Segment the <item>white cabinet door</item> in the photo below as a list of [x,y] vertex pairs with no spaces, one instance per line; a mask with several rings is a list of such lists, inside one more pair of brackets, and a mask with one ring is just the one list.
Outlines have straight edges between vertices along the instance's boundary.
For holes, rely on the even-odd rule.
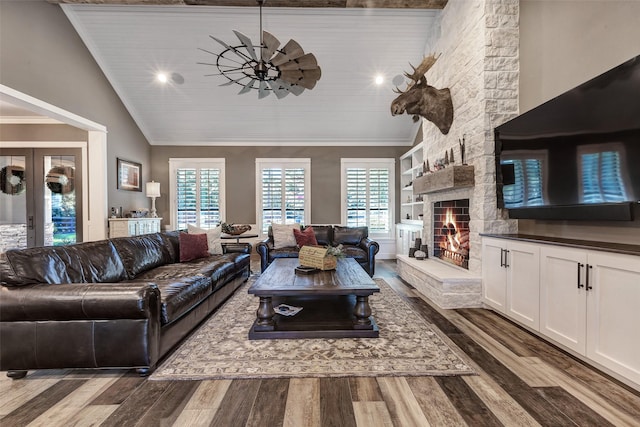
[[587,293],[587,357],[611,369],[640,384],[640,257],[601,252],[589,251],[588,255],[589,275],[589,284],[591,288]]
[[551,339],[565,346],[582,354],[585,354],[586,326],[586,305],[585,270],[587,261],[586,252],[578,249],[567,248],[545,245],[541,247],[540,258],[540,332]]
[[507,250],[505,259],[507,274],[507,290],[505,308],[505,314],[517,321],[535,330],[539,329],[540,261],[540,252],[539,245],[509,241],[507,245]]
[[502,239],[482,238],[482,245],[483,298],[483,302],[502,313],[505,313],[507,271],[504,266],[504,262],[506,247],[506,241]]

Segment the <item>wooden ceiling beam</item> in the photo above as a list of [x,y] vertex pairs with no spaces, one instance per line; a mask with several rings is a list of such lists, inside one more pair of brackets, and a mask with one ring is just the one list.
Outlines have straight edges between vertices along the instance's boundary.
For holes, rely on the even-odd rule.
[[[333,8],[387,8],[410,9],[443,9],[448,0],[266,0],[265,7],[289,7],[322,8],[326,7]],[[46,0],[50,3],[55,4],[97,4],[120,5],[190,5],[252,7],[256,7],[256,0]]]

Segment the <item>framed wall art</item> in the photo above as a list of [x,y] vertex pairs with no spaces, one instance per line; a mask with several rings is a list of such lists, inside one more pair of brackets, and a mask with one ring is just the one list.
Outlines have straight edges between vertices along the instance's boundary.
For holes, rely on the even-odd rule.
[[142,164],[117,158],[117,189],[129,191],[142,191],[141,180],[141,165]]

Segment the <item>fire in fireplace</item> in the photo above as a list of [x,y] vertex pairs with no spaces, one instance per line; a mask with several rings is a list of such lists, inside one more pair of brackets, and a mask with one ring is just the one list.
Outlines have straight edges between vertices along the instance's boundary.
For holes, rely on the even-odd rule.
[[434,203],[434,219],[433,223],[434,229],[434,256],[461,267],[468,269],[469,255],[470,248],[469,243],[469,199],[462,199],[460,200],[444,201]]

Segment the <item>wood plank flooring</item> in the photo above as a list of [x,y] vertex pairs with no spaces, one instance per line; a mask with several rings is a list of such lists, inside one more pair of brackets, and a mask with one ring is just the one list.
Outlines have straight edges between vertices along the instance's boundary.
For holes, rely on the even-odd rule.
[[150,381],[140,378],[132,371],[31,371],[24,380],[12,380],[4,376],[0,377],[0,426],[224,426],[296,427],[325,426],[358,427],[421,426],[640,426],[640,394],[592,368],[489,310],[475,309],[443,310],[434,306],[396,275],[395,261],[378,261],[376,276],[384,278],[418,313],[437,326],[446,336],[469,356],[479,376],[344,378],[319,378],[189,381]]

